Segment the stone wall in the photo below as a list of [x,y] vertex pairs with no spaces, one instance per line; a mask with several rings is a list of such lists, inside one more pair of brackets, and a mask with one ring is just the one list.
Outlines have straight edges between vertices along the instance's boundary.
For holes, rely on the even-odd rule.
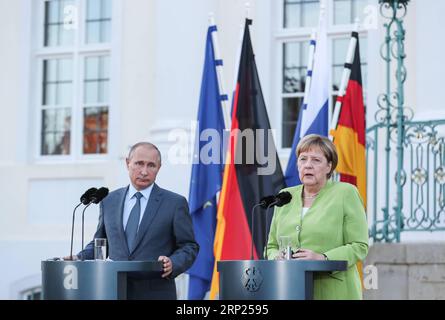
[[415,243],[393,244],[375,244],[370,247],[368,256],[364,263],[364,267],[372,265],[377,268],[369,268],[369,270],[375,270],[377,275],[377,289],[370,288],[367,278],[374,276],[369,272],[364,274],[364,282],[365,286],[364,295],[364,299],[370,300],[385,299],[400,299],[404,300],[411,299],[445,299],[445,242],[438,242],[434,243]]

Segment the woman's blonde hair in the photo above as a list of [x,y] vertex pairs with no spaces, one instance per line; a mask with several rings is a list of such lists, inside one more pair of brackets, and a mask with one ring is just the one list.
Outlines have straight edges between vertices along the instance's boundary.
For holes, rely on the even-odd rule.
[[302,152],[306,152],[315,147],[320,149],[329,163],[331,163],[331,170],[327,176],[329,178],[330,178],[338,163],[338,156],[335,145],[333,144],[331,140],[326,137],[315,134],[309,134],[302,138],[298,144],[296,151],[297,160],[301,153]]

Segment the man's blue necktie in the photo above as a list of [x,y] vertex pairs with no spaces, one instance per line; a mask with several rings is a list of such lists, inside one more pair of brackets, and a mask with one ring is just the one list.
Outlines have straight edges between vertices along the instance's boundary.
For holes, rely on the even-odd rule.
[[132,249],[133,251],[133,246],[135,242],[137,234],[140,217],[141,205],[140,200],[143,195],[139,192],[135,193],[134,197],[136,197],[136,203],[133,207],[130,213],[128,221],[126,227],[125,231],[128,247],[131,253]]

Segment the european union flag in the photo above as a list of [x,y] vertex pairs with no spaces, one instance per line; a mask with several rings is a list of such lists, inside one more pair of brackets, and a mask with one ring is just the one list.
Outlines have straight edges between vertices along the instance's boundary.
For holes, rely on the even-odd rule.
[[198,126],[193,160],[189,199],[190,210],[192,217],[196,239],[200,246],[200,250],[196,260],[193,265],[188,271],[189,277],[189,286],[188,299],[203,299],[210,286],[214,265],[213,243],[216,224],[217,206],[217,194],[221,189],[224,166],[223,161],[223,136],[225,127],[221,100],[226,97],[221,97],[219,90],[216,67],[221,61],[215,59],[212,41],[212,32],[216,32],[216,26],[210,26],[208,30],[205,54],[205,61],[202,79],[198,116]]

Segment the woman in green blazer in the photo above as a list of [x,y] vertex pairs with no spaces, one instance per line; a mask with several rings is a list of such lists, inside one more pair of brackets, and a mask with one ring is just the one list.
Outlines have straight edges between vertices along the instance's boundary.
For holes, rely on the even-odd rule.
[[287,188],[281,191],[289,191],[292,196],[292,201],[284,206],[276,208],[271,225],[267,247],[267,259],[283,259],[283,252],[279,252],[279,242],[280,236],[290,236],[293,251],[292,259],[309,260],[345,260],[348,264],[347,271],[327,273],[319,273],[314,276],[314,299],[362,299],[362,293],[360,276],[356,266],[357,262],[364,259],[368,252],[368,229],[366,215],[362,201],[356,187],[347,183],[328,181],[338,162],[337,152],[333,143],[327,138],[316,135],[308,135],[301,140],[297,148],[297,160],[299,175],[303,185]]

